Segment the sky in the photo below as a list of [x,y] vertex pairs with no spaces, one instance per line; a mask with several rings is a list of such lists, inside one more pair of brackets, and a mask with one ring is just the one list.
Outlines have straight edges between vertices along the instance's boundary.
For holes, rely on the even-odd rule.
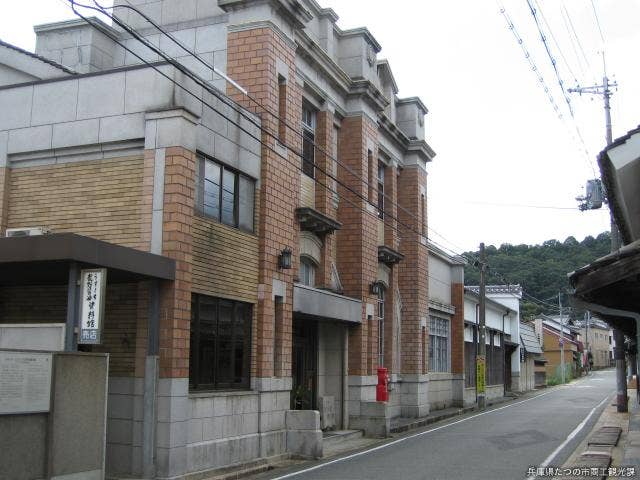
[[[605,147],[605,126],[602,96],[563,93],[526,0],[421,0],[396,0],[391,10],[387,0],[320,0],[321,6],[333,8],[340,18],[337,24],[343,29],[366,26],[383,47],[377,58],[388,58],[402,97],[419,96],[430,110],[425,123],[427,141],[437,154],[428,167],[428,190],[429,238],[453,253],[477,249],[479,244],[537,244],[549,239],[582,238],[609,230],[608,208],[579,212],[575,197],[583,194],[586,181],[599,175],[595,156]],[[640,65],[637,59],[640,46],[640,0],[531,0],[564,88],[602,84],[604,50],[608,76],[619,84],[611,100],[614,139],[640,125]],[[0,39],[32,51],[36,45],[32,25],[74,18],[63,0],[27,0],[3,5],[0,20]],[[509,28],[501,7],[514,25],[522,46]],[[574,114],[572,119],[564,99],[567,94]],[[534,73],[523,51],[524,47],[536,69]],[[560,119],[549,99],[549,94],[562,115]],[[540,76],[549,90],[546,94]]]

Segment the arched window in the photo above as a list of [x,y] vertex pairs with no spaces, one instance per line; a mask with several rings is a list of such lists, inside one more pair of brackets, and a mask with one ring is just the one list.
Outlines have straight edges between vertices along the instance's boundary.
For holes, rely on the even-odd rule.
[[300,272],[299,279],[302,284],[308,286],[313,287],[315,286],[315,282],[316,264],[311,258],[303,255],[300,259]]

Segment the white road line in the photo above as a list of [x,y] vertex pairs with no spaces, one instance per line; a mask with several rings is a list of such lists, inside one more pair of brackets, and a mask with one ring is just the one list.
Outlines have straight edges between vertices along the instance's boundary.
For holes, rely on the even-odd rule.
[[[584,419],[568,436],[538,467],[545,467],[549,465],[558,454],[580,431],[585,426],[587,422],[599,407],[611,397],[611,395],[607,395],[599,404],[594,407]],[[534,480],[537,478],[537,474],[526,478],[526,480]]]
[[[559,391],[559,389],[554,389],[549,391],[521,401],[487,411],[453,422],[428,430],[407,436],[379,446],[320,464],[301,470],[280,476],[271,480],[282,480],[303,474],[312,471],[323,468],[330,465],[338,463],[383,449],[411,439],[462,423],[475,418],[519,405],[544,396],[554,392]],[[594,412],[592,411],[589,416]]]

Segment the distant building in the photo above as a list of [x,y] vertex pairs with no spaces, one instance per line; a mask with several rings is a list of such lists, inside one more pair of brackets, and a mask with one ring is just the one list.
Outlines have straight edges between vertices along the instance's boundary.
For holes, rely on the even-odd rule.
[[537,336],[542,339],[542,343],[545,359],[547,360],[546,369],[546,373],[547,381],[554,379],[560,381],[562,373],[560,365],[562,355],[564,355],[565,373],[566,379],[570,375],[574,378],[579,375],[582,365],[582,360],[581,355],[583,351],[583,346],[578,337],[579,333],[579,329],[569,326],[564,322],[560,322],[548,316],[542,316],[534,320],[535,331]]
[[542,347],[539,339],[535,332],[534,326],[530,323],[520,323],[520,347],[521,385],[523,390],[532,390],[538,387],[542,387],[546,385],[546,372],[545,365],[547,361],[544,357]]
[[585,320],[574,321],[574,326],[579,328],[579,332],[585,348],[585,357],[582,362],[592,360],[592,369],[599,369],[611,367],[612,358],[613,331],[609,325],[601,319],[594,317],[589,320],[588,327]]

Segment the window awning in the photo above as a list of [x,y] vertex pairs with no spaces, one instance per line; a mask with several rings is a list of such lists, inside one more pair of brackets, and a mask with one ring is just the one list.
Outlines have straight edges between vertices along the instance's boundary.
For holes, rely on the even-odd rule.
[[67,283],[68,263],[74,261],[85,266],[110,268],[109,278],[110,282],[122,282],[150,278],[169,280],[175,280],[175,260],[166,257],[72,233],[58,233],[32,236],[0,238],[0,285],[41,284]]

